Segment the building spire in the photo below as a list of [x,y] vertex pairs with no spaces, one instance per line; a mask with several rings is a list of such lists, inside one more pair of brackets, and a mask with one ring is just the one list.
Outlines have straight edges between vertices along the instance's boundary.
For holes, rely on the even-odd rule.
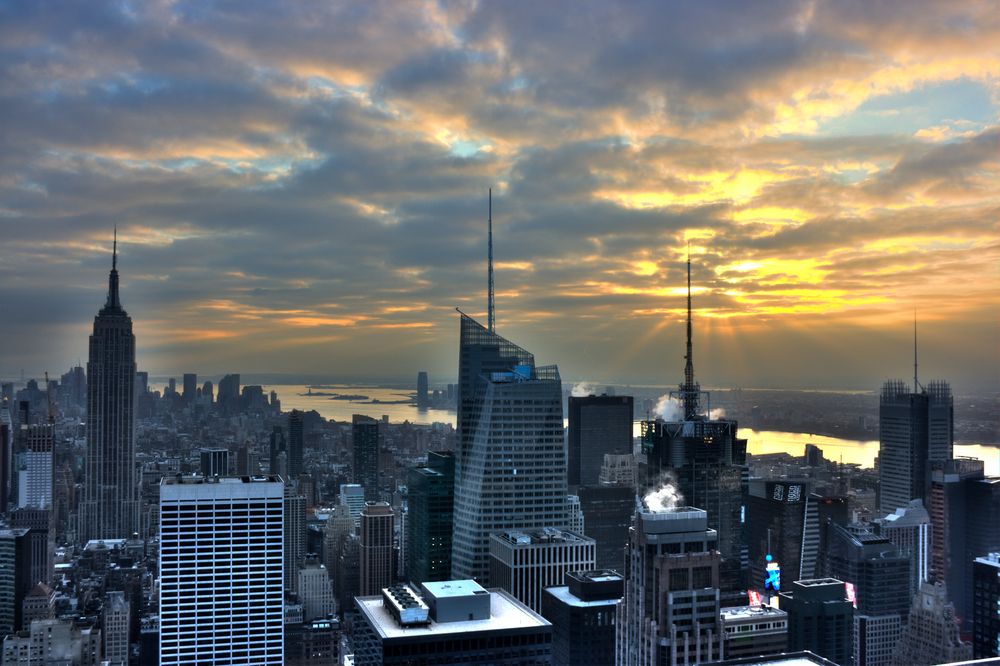
[[687,262],[687,306],[686,347],[684,383],[681,387],[681,392],[684,408],[685,420],[693,420],[699,412],[700,388],[694,379],[693,360],[692,325],[691,271],[690,250],[690,243],[688,243]]
[[920,389],[919,386],[918,378],[917,333],[917,318],[916,309],[914,309],[914,322],[913,333],[914,355],[914,393],[918,393]]
[[109,277],[109,286],[106,307],[111,308],[121,308],[119,293],[119,281],[117,267],[117,228],[115,224],[113,247],[113,257],[112,268]]
[[492,188],[489,189],[488,240],[488,330],[495,333],[495,310],[494,287],[493,248],[492,221]]

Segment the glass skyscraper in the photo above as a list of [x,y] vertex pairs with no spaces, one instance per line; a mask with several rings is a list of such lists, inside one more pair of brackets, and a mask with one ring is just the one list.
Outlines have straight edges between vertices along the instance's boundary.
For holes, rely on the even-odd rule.
[[567,499],[566,454],[563,433],[562,394],[560,377],[556,366],[535,367],[533,355],[462,314],[460,334],[458,432],[459,440],[456,461],[452,578],[487,581],[489,570],[489,535],[502,530],[547,527],[565,527],[567,519]]

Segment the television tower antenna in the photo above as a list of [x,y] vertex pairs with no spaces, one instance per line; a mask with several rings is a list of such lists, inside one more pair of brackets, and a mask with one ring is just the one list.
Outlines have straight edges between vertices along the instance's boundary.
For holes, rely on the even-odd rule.
[[917,318],[916,309],[914,309],[914,328],[913,332],[914,346],[914,393],[918,393],[920,389],[918,378],[917,335]]

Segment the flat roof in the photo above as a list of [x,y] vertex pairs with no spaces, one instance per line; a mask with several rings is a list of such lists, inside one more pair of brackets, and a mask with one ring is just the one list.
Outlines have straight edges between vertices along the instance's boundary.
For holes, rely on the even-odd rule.
[[360,610],[377,634],[384,640],[393,640],[436,637],[442,638],[456,634],[521,629],[530,629],[550,627],[551,623],[516,600],[503,590],[490,590],[490,618],[481,620],[461,621],[440,623],[434,622],[426,626],[400,627],[390,613],[388,608],[384,607],[381,596],[354,597]]
[[583,600],[571,593],[568,586],[563,586],[559,587],[554,587],[544,588],[544,592],[550,594],[563,603],[570,606],[580,608],[586,608],[616,606],[621,599],[621,597],[588,601]]
[[429,594],[438,599],[453,597],[462,597],[489,592],[475,581],[470,579],[468,580],[457,580],[433,582],[426,582],[422,584]]
[[277,475],[233,476],[214,476],[206,477],[200,474],[178,475],[164,475],[161,480],[161,485],[191,485],[214,484],[245,484],[277,482],[281,480]]
[[720,610],[724,620],[733,620],[768,617],[775,618],[787,617],[787,612],[780,609],[765,605],[753,606],[724,607]]
[[593,541],[593,539],[571,531],[554,528],[537,528],[539,529],[516,530],[507,530],[496,532],[491,535],[499,540],[512,545],[554,545],[570,543],[584,543]]

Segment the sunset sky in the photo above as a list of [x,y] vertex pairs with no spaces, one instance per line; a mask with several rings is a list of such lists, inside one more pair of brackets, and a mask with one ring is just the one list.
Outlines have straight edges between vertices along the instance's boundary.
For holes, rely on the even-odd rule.
[[683,377],[684,254],[690,241],[696,311],[695,370],[702,384],[715,386],[875,388],[884,378],[912,376],[912,321],[919,319],[922,377],[950,379],[958,392],[1000,389],[1000,2],[511,2],[122,2],[0,2],[0,377],[63,371],[87,355],[87,337],[106,290],[113,225],[118,225],[123,304],[135,320],[139,367],[155,374],[244,372],[307,373],[346,378],[406,378],[425,368],[436,382],[452,381],[457,367],[458,308],[485,319],[487,189],[493,186],[498,330],[574,380],[672,385]]

